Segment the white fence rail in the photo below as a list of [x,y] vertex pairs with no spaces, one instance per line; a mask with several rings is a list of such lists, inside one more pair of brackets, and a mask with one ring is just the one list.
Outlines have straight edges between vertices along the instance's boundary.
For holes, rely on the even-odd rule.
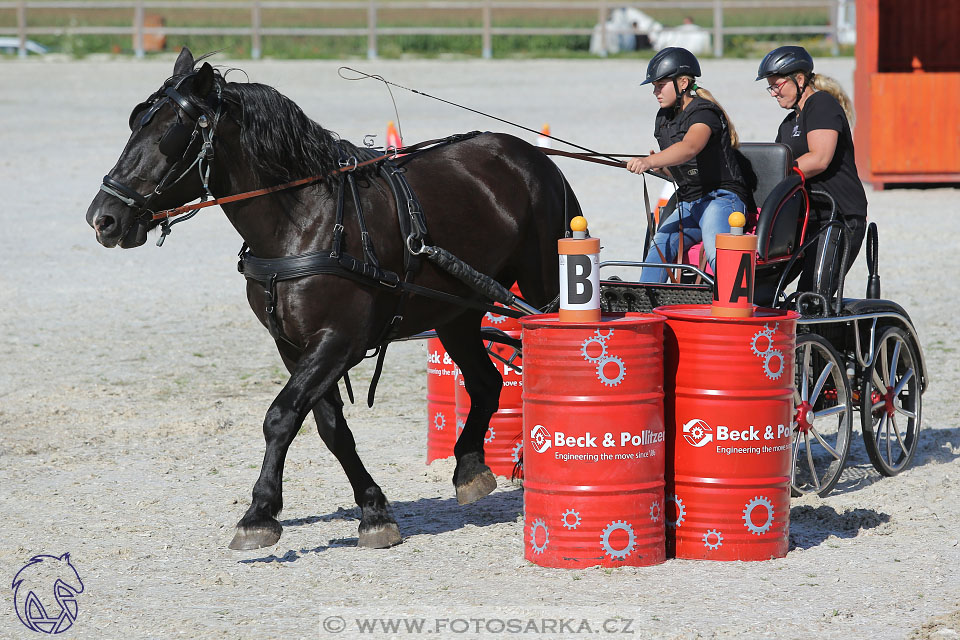
[[[251,56],[256,59],[262,55],[262,38],[266,36],[315,36],[320,37],[367,36],[367,57],[377,58],[377,37],[392,35],[477,35],[482,37],[482,56],[492,58],[492,39],[498,35],[592,35],[593,28],[495,27],[492,23],[493,12],[500,9],[573,10],[596,10],[602,41],[606,41],[606,22],[610,8],[627,5],[642,10],[713,9],[712,39],[714,56],[722,57],[724,35],[798,34],[819,34],[830,37],[834,53],[837,49],[839,19],[842,5],[852,5],[852,0],[793,0],[789,3],[766,0],[609,0],[534,1],[526,0],[348,0],[342,2],[306,0],[242,0],[219,2],[196,0],[177,1],[143,0],[0,0],[0,10],[16,10],[17,29],[0,28],[0,36],[16,36],[19,41],[19,55],[26,58],[28,36],[33,35],[130,35],[133,39],[136,57],[144,57],[144,35],[232,35],[249,37],[251,41]],[[349,28],[272,28],[263,26],[262,11],[280,9],[288,10],[321,9],[366,11],[367,27]],[[149,27],[144,25],[145,12],[156,9],[228,9],[249,11],[249,26],[231,27]],[[731,9],[771,9],[819,8],[828,10],[829,24],[820,26],[770,26],[724,27],[724,11]],[[131,27],[101,26],[30,26],[28,20],[30,9],[130,9],[132,16]],[[482,23],[481,27],[391,27],[378,24],[377,9],[400,10],[462,10],[479,12]]]

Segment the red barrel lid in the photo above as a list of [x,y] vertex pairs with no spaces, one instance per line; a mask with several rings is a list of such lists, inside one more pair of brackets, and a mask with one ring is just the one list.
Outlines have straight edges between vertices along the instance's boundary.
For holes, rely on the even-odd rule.
[[[524,329],[548,328],[588,328],[607,327],[611,325],[622,324],[636,325],[643,324],[655,324],[666,321],[664,317],[649,313],[627,312],[619,313],[602,313],[599,322],[576,322],[560,321],[557,313],[532,315],[520,318],[520,323]],[[709,305],[707,308],[709,313]]]
[[713,316],[711,312],[711,305],[701,305],[671,305],[658,307],[653,310],[654,314],[661,315],[666,318],[674,319],[720,323],[735,323],[758,324],[767,323],[772,321],[795,320],[800,318],[800,314],[796,311],[759,307],[755,307],[753,317],[735,317]]

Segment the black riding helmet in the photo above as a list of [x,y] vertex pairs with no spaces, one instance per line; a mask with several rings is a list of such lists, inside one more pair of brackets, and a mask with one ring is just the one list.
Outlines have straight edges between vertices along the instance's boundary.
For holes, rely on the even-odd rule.
[[679,109],[681,107],[680,92],[677,82],[677,78],[684,75],[697,77],[701,75],[700,65],[695,55],[686,49],[679,47],[667,47],[658,52],[648,63],[646,77],[640,86],[668,78],[672,80],[677,100],[675,107]]
[[[792,108],[796,108],[802,94],[813,75],[814,62],[811,56],[803,47],[789,45],[777,48],[769,52],[760,63],[758,70],[757,81],[774,76],[784,76],[789,77],[797,89],[797,100]],[[807,78],[807,83],[802,89],[797,82],[794,75],[799,72],[804,72]]]

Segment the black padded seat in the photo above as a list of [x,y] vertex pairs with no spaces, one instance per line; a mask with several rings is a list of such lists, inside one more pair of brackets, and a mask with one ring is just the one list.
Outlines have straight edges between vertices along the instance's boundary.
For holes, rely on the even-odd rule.
[[748,186],[752,189],[754,200],[758,206],[763,206],[771,192],[791,171],[793,160],[791,149],[785,145],[777,143],[745,143],[740,144],[739,151],[749,163],[747,167],[742,166]]

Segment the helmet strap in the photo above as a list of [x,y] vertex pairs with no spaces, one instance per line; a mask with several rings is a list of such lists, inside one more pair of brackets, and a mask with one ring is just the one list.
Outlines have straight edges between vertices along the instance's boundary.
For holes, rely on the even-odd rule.
[[800,86],[796,79],[796,74],[791,74],[789,77],[794,84],[797,90],[797,96],[792,109],[799,112],[799,104],[803,96],[803,94],[809,86],[811,86],[813,73],[808,74],[804,73],[805,81],[803,87]]

